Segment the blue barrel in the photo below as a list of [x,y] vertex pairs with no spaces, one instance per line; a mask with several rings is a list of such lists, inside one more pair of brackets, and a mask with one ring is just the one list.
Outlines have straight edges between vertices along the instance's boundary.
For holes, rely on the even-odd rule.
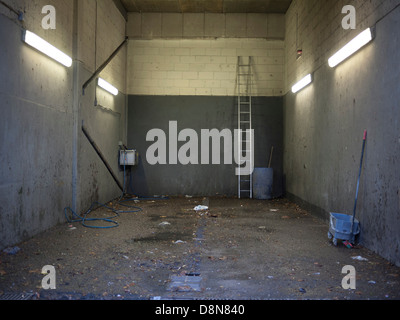
[[271,168],[255,168],[253,174],[253,198],[260,200],[268,200],[272,199],[273,177],[273,169]]

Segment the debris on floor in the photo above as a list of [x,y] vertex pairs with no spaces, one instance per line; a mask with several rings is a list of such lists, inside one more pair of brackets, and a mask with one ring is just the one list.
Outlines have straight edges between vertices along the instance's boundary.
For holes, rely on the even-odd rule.
[[13,247],[9,247],[3,250],[3,252],[10,255],[14,255],[18,253],[20,250],[21,249],[17,246]]
[[361,256],[355,256],[350,258],[354,259],[352,260],[364,261],[368,261],[368,259]]
[[194,209],[195,211],[199,211],[208,210],[208,206],[200,205],[196,206]]
[[[34,292],[36,299],[45,300],[129,300],[169,299],[226,300],[255,299],[259,300],[282,299],[336,299],[341,300],[360,299],[400,299],[400,269],[362,246],[349,251],[344,247],[333,247],[326,238],[327,222],[301,211],[287,199],[263,201],[222,197],[212,198],[189,198],[182,196],[163,201],[141,201],[142,210],[140,216],[122,212],[118,217],[119,228],[109,229],[102,231],[78,226],[71,232],[66,232],[71,224],[62,224],[18,245],[18,254],[9,254],[0,250],[0,295],[10,293]],[[348,291],[341,287],[343,266],[348,265],[353,260],[357,271],[357,291]],[[57,289],[48,291],[41,288],[42,275],[40,270],[47,265],[55,266]],[[96,209],[96,216],[109,215],[106,208]],[[196,211],[192,208],[199,203],[203,210]]]
[[346,247],[350,249],[354,247],[353,246],[348,240],[344,241],[343,243]]

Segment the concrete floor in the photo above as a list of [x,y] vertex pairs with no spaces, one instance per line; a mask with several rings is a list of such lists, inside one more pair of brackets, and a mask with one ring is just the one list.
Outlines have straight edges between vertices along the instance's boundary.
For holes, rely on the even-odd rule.
[[[350,250],[340,243],[336,248],[327,238],[328,224],[285,199],[268,201],[222,198],[184,198],[158,200],[142,200],[137,204],[143,211],[131,213],[120,213],[115,219],[119,227],[102,229],[84,227],[80,222],[62,224],[19,245],[17,254],[0,253],[0,299],[9,299],[9,294],[28,294],[29,299],[54,300],[117,300],[155,300],[193,299],[202,300],[220,299],[237,300],[303,299],[354,300],[396,300],[400,298],[400,269],[360,245]],[[44,276],[41,272],[44,265],[53,265],[56,271],[56,290],[44,290],[41,285]],[[342,289],[342,268],[347,265],[355,266],[356,273],[356,289]],[[111,213],[104,207],[90,213],[90,217],[108,217]],[[210,210],[196,212],[193,208],[198,205],[207,205]],[[99,220],[87,224],[108,225]],[[115,208],[128,209],[114,203]],[[352,259],[359,256],[367,260]]]

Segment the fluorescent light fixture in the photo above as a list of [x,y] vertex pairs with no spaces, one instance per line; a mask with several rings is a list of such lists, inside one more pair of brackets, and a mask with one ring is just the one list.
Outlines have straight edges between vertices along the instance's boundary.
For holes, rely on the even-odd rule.
[[328,60],[329,66],[333,68],[342,62],[350,56],[352,55],[367,44],[373,39],[372,32],[370,28],[368,28],[361,33],[347,44],[340,50]]
[[297,83],[292,87],[292,92],[295,93],[296,93],[301,90],[312,82],[312,78],[311,74],[309,74],[306,76]]
[[46,55],[67,67],[71,67],[72,63],[72,59],[61,51],[40,37],[33,33],[27,30],[25,30],[23,34],[23,41]]
[[114,95],[118,95],[118,89],[113,86],[109,83],[103,79],[102,78],[98,78],[98,85],[105,90]]

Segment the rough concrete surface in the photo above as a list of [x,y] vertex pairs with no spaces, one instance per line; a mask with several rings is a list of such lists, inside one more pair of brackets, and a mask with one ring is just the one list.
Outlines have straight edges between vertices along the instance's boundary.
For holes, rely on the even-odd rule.
[[[328,225],[284,198],[268,201],[227,198],[198,198],[182,197],[157,200],[148,198],[132,204],[140,207],[142,211],[120,213],[113,219],[118,225],[101,221],[86,221],[87,225],[117,226],[109,229],[86,228],[81,222],[65,222],[17,246],[19,251],[14,254],[0,253],[0,299],[8,294],[31,294],[31,299],[50,300],[155,300],[193,299],[204,300],[220,299],[235,300],[307,300],[364,300],[368,299],[385,300],[399,300],[400,269],[360,245],[350,249],[340,243],[336,248],[327,237]],[[46,265],[53,265],[56,271],[56,289],[43,290],[41,269]],[[352,265],[356,270],[356,289],[342,289],[342,267]],[[91,212],[87,217],[109,217],[115,214],[106,208],[102,207]],[[114,201],[110,206],[123,211],[132,210]],[[205,205],[209,210],[195,211],[197,205]],[[352,257],[361,257],[367,260],[357,260]]]

